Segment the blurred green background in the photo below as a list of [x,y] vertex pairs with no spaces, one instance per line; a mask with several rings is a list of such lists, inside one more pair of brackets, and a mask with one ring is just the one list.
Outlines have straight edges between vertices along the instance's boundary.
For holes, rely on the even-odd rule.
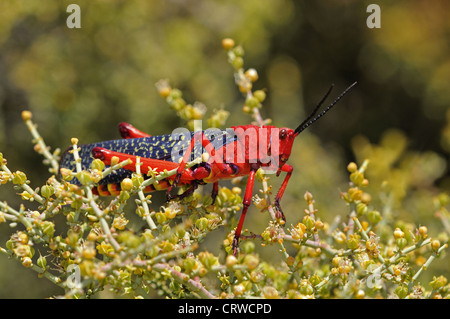
[[[125,121],[150,134],[168,134],[175,128],[185,125],[158,95],[155,84],[159,79],[169,79],[172,85],[181,89],[187,102],[202,101],[208,108],[207,118],[216,109],[223,107],[231,113],[227,126],[248,124],[252,119],[242,113],[243,98],[234,84],[233,71],[221,46],[221,38],[230,37],[245,48],[245,68],[256,68],[260,74],[254,88],[267,90],[268,97],[262,110],[263,117],[271,118],[275,126],[295,128],[320,99],[331,84],[335,84],[334,96],[356,80],[359,84],[337,107],[296,141],[290,161],[295,170],[282,204],[290,225],[296,223],[304,206],[303,195],[306,189],[313,193],[318,203],[320,218],[331,222],[335,215],[349,211],[338,195],[347,185],[346,164],[353,159],[360,164],[366,156],[372,159],[368,174],[372,189],[379,193],[383,180],[389,180],[394,200],[391,214],[408,222],[428,225],[433,236],[444,228],[434,216],[432,197],[450,189],[448,166],[450,147],[450,2],[436,0],[381,2],[381,29],[369,29],[366,24],[368,1],[353,0],[329,1],[258,0],[76,1],[81,8],[81,29],[70,29],[66,26],[67,6],[75,1],[37,1],[1,0],[0,8],[0,150],[8,160],[10,170],[25,170],[34,187],[44,184],[49,175],[41,157],[33,151],[30,135],[20,116],[22,110],[28,109],[33,112],[33,119],[48,145],[64,150],[75,135],[83,143],[119,138],[117,123]],[[0,259],[0,298],[43,297],[62,292],[43,279],[37,279],[36,274],[2,255]],[[268,218],[252,208],[246,223],[255,232],[263,228]],[[0,199],[17,206],[20,199],[9,186],[0,186]],[[3,223],[0,227],[0,245],[4,245],[12,231]],[[436,261],[437,273],[449,275],[448,263]],[[383,198],[373,198],[374,206],[384,207]],[[211,245],[219,246],[225,236],[221,233]],[[272,181],[275,188],[281,184],[281,178]]]

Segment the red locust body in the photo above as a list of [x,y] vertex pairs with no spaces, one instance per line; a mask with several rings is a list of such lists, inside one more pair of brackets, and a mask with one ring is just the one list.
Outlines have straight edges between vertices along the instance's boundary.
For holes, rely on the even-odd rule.
[[[138,156],[141,163],[141,173],[145,175],[151,169],[158,173],[167,170],[177,169],[177,174],[167,178],[154,185],[149,186],[143,191],[150,191],[167,189],[168,199],[185,197],[191,194],[200,184],[213,183],[212,197],[214,202],[218,192],[218,184],[220,180],[233,178],[241,176],[249,176],[243,199],[243,208],[233,241],[233,251],[236,255],[246,213],[251,202],[256,171],[261,168],[267,171],[276,172],[277,176],[282,172],[286,174],[274,202],[278,212],[277,216],[286,221],[280,206],[280,201],[283,195],[293,170],[292,166],[286,163],[289,158],[295,137],[301,132],[331,109],[355,83],[354,83],[323,111],[316,116],[317,111],[330,92],[331,88],[309,116],[296,129],[249,125],[241,126],[236,126],[226,130],[210,129],[204,131],[190,132],[186,130],[169,135],[151,136],[126,123],[119,123],[119,130],[123,139],[102,142],[80,146],[80,153],[82,168],[89,169],[91,161],[95,158],[102,160],[106,165],[110,165],[112,157],[117,157],[120,162],[131,158],[131,163],[109,175],[100,182],[94,192],[100,195],[118,195],[120,191],[120,182],[125,178],[131,176],[132,172],[136,170],[136,160]],[[74,169],[73,157],[67,151],[62,158],[60,167]],[[182,185],[190,187],[182,194],[175,197],[170,193],[173,188]],[[186,169],[186,163],[202,155],[201,163]],[[75,178],[73,183],[79,183]]]

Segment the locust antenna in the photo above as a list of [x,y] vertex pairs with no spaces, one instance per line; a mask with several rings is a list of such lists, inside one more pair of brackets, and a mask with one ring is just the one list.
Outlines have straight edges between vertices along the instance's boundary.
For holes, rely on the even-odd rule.
[[299,134],[308,127],[328,112],[332,107],[336,105],[343,96],[347,94],[349,90],[353,88],[357,83],[358,82],[355,82],[352,84],[346,89],[328,106],[320,113],[316,116],[315,115],[322,104],[331,92],[333,85],[330,88],[322,99],[308,117],[295,129],[295,133],[298,135]]
[[334,84],[333,83],[325,95],[321,100],[316,106],[315,108],[310,114],[299,126],[300,127],[301,127],[306,124],[306,123],[312,119],[317,112],[320,107],[329,95],[331,92],[334,86]]

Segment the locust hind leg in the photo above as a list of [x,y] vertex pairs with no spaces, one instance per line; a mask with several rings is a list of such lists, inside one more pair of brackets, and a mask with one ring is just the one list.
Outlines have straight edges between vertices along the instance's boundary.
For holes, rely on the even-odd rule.
[[[203,163],[193,170],[189,168],[182,171],[179,182],[180,180],[183,185],[190,185],[192,186],[181,195],[172,195],[168,192],[168,201],[177,198],[184,198],[193,193],[198,186],[197,180],[201,180],[209,175],[210,169],[206,163]],[[93,157],[102,160],[107,165],[111,165],[111,161],[113,157],[119,158],[119,161],[130,160],[130,163],[122,168],[135,172],[136,168],[137,156],[124,153],[116,152],[99,147],[95,147],[92,151]],[[141,170],[142,174],[147,174],[150,166],[152,168],[157,168],[158,172],[162,172],[165,170],[169,171],[178,168],[179,164],[170,161],[166,161],[148,158],[140,157],[140,162],[142,163]],[[173,187],[174,183],[166,188],[169,190]],[[159,189],[155,185],[154,189]],[[166,178],[171,180],[171,177]]]
[[172,199],[177,199],[181,200],[193,194],[194,192],[198,187],[198,183],[194,181],[188,189],[181,194],[177,195],[170,195],[170,198],[167,199],[167,201],[174,200]]
[[191,182],[194,186],[184,192],[190,192],[189,194],[173,195],[171,193],[171,188],[176,187],[178,183],[176,180],[174,182],[168,190],[167,195],[167,201],[169,201],[173,199],[180,198],[181,195],[183,195],[181,198],[187,197],[191,193],[198,187],[199,182],[210,175],[211,169],[210,165],[207,163],[200,163],[190,169],[192,179],[194,180]]
[[[205,150],[213,160],[211,162],[218,166],[221,171],[225,172],[228,170],[228,166],[222,162],[222,158],[216,158],[216,151],[213,145],[210,140],[206,137],[204,133],[200,131],[195,134],[190,143],[178,167],[177,173],[172,186],[168,189],[167,193],[168,199],[171,195],[171,190],[178,185],[181,179],[182,172],[184,171],[193,151],[195,145],[198,140],[201,143]],[[194,170],[194,179],[200,180],[207,177],[209,175],[210,169],[209,167],[207,174],[202,164],[200,167]]]
[[[138,156],[128,154],[119,152],[112,151],[101,147],[94,147],[92,150],[92,154],[94,158],[102,160],[106,165],[111,165],[111,161],[113,157],[117,157],[120,162],[127,160],[129,160],[129,164],[125,165],[123,168],[130,171],[135,172],[136,170],[136,164]],[[142,164],[140,168],[142,174],[147,174],[149,171],[149,167],[157,169],[157,173],[166,171],[165,170],[169,171],[178,168],[178,164],[173,162],[142,157],[139,157],[139,160]],[[180,179],[183,184],[189,184],[195,180],[193,173],[191,169],[185,169],[182,173]],[[167,179],[171,179],[174,177],[167,177]]]
[[214,205],[216,198],[218,194],[218,182],[214,182],[213,184],[211,196],[212,200],[212,205]]
[[245,192],[243,202],[243,208],[239,222],[237,227],[235,233],[232,245],[233,255],[236,256],[238,248],[239,240],[241,236],[243,225],[247,211],[251,203],[251,199],[252,197],[255,178],[255,174],[259,167],[255,164],[252,165],[249,175]]

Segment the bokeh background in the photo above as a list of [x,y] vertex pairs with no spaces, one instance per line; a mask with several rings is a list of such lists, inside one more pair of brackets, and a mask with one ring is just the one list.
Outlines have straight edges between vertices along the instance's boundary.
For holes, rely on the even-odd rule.
[[[245,68],[256,68],[260,74],[254,88],[267,90],[267,99],[261,112],[264,118],[271,118],[276,126],[296,127],[333,83],[335,87],[332,97],[356,80],[358,84],[337,107],[296,141],[290,161],[295,170],[282,204],[290,225],[296,223],[304,206],[303,195],[306,190],[314,193],[321,219],[332,221],[335,215],[344,215],[349,212],[339,195],[347,186],[347,162],[371,158],[368,175],[373,192],[380,193],[383,180],[389,182],[390,205],[382,196],[373,198],[373,205],[387,214],[417,225],[426,223],[432,236],[443,230],[443,226],[434,216],[433,197],[450,189],[448,166],[450,147],[450,2],[437,0],[421,1],[365,1],[355,0],[327,1],[261,0],[73,1],[43,1],[1,0],[0,5],[0,150],[8,160],[9,169],[25,171],[35,187],[44,184],[49,175],[41,157],[33,151],[30,135],[21,118],[21,111],[27,109],[33,111],[33,119],[48,145],[64,150],[75,135],[83,143],[119,138],[116,125],[124,120],[153,135],[168,134],[175,128],[186,125],[156,92],[155,83],[161,79],[168,79],[172,85],[181,89],[187,102],[202,101],[208,108],[207,117],[216,109],[224,108],[231,113],[226,126],[249,124],[251,118],[242,112],[243,98],[234,83],[233,72],[221,44],[222,38],[231,37],[245,49]],[[2,255],[0,259],[0,298],[24,298],[45,297],[62,292],[34,273]],[[381,6],[381,29],[371,29],[366,26],[367,7],[372,2]],[[76,2],[81,8],[81,29],[70,29],[66,26],[67,6]],[[269,218],[252,208],[245,224],[256,232],[263,228]],[[0,199],[17,206],[20,199],[9,186],[0,186]],[[0,228],[0,245],[4,245],[12,231],[5,223]],[[433,264],[437,273],[449,275],[448,262],[438,261]],[[226,233],[220,233],[208,249],[218,249]],[[272,181],[275,188],[281,184],[281,178]]]

